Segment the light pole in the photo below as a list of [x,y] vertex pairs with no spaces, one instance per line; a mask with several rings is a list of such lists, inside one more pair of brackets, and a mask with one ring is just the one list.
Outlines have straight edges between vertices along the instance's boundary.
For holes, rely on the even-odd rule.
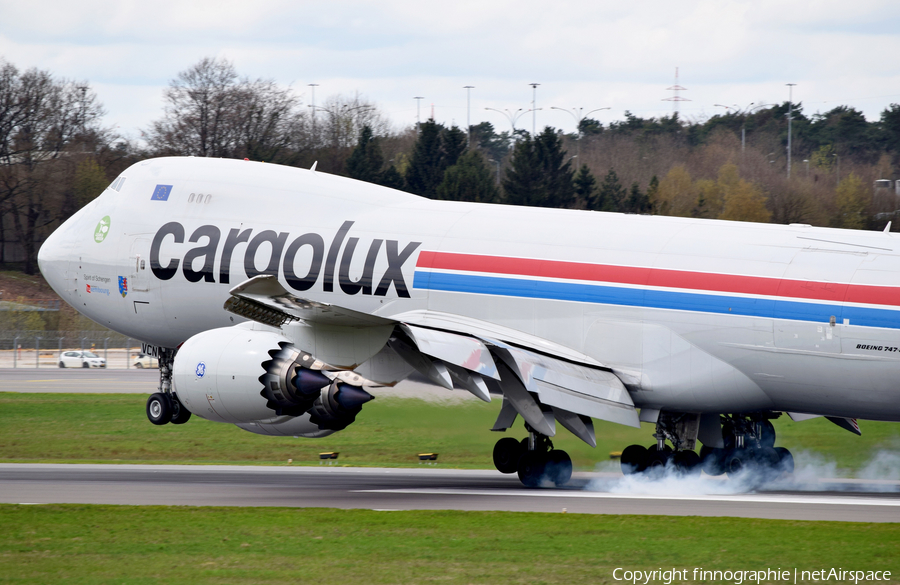
[[486,159],[490,162],[495,164],[496,166],[496,183],[499,187],[500,183],[500,162],[493,159]]
[[803,162],[805,163],[806,167],[806,174],[807,180],[809,177],[809,161],[808,159],[804,159]]
[[487,110],[494,111],[502,114],[506,116],[511,125],[513,138],[515,135],[515,124],[518,119],[528,111],[524,111],[520,108],[514,112],[511,112],[507,109],[501,110],[493,108],[487,107],[484,109]]
[[787,150],[787,176],[789,179],[791,175],[792,133],[792,88],[797,84],[791,83],[786,84],[789,88],[789,103],[788,124],[789,126]]
[[742,157],[745,149],[745,127],[746,119],[747,115],[751,114],[755,111],[763,107],[772,106],[775,104],[762,104],[751,108],[751,107],[755,103],[751,102],[741,113],[742,117],[741,137],[742,153]]
[[467,148],[471,148],[471,134],[470,111],[471,102],[470,99],[470,90],[475,87],[468,85],[463,87],[467,90]]
[[420,131],[420,108],[421,100],[425,98],[421,96],[417,96],[413,98],[417,101],[417,123],[416,130],[417,136],[419,135]]
[[582,115],[583,108],[574,108],[570,110],[562,108],[550,106],[552,110],[558,110],[566,112],[573,116],[576,122],[576,129],[577,135],[576,139],[577,145],[577,152],[576,157],[580,156],[580,146],[582,134],[581,123],[591,114],[597,111],[612,109],[609,107],[597,108]]
[[[328,112],[334,120],[334,146],[336,147],[340,146],[340,138],[341,116],[359,110],[365,110],[372,109],[372,106],[366,105],[362,105],[350,107],[347,103],[339,108],[329,108],[318,106],[314,107],[313,111],[320,110]],[[351,129],[352,127],[352,120],[351,122]]]
[[316,130],[316,117],[315,94],[315,89],[319,84],[315,83],[311,83],[307,85],[311,88],[311,105],[310,105],[312,112],[312,128],[313,140],[315,143],[317,137]]
[[531,83],[529,84],[533,89],[533,99],[532,103],[533,123],[533,127],[532,136],[534,137],[536,133],[536,110],[537,112],[536,103],[536,88],[541,84],[537,83]]
[[840,179],[840,160],[839,155],[836,153],[832,155],[836,158],[837,165],[836,170],[836,185],[839,185]]

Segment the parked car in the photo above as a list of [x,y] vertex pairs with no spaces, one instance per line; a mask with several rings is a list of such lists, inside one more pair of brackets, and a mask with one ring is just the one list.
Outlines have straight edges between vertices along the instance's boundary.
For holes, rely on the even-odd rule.
[[75,367],[88,368],[92,367],[97,368],[106,368],[106,360],[89,351],[67,351],[62,353],[59,364],[59,368]]
[[134,359],[133,366],[140,369],[145,368],[158,368],[159,366],[157,358],[150,356],[151,355],[141,353]]

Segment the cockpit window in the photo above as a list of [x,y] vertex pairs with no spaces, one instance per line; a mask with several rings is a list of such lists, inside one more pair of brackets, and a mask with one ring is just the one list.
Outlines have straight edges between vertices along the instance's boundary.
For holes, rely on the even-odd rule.
[[123,186],[126,179],[124,176],[120,176],[113,181],[113,182],[108,188],[119,192]]

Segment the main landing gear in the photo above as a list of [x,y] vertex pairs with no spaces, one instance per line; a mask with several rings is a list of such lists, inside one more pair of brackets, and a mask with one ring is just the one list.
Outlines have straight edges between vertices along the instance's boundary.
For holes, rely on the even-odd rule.
[[721,417],[724,448],[702,446],[700,453],[703,469],[709,475],[719,475],[726,474],[733,476],[749,471],[765,480],[775,479],[783,473],[792,473],[794,469],[794,460],[790,451],[782,447],[775,447],[775,430],[770,420],[781,415],[780,414],[726,415]]
[[[669,471],[681,476],[699,476],[702,470],[712,476],[727,474],[731,477],[744,473],[758,481],[771,481],[786,473],[792,473],[794,468],[793,456],[787,449],[775,446],[775,430],[770,420],[778,417],[781,413],[762,413],[721,415],[720,420],[723,447],[702,446],[698,455],[694,450],[698,433],[699,421],[698,415],[662,412],[659,416],[655,436],[657,443],[647,448],[639,445],[631,445],[622,452],[621,463],[623,474],[643,474],[655,477]],[[673,446],[666,445],[668,440]]]
[[175,350],[160,348],[158,357],[160,376],[159,392],[152,394],[146,404],[146,414],[151,423],[155,425],[164,425],[168,423],[177,424],[184,424],[190,419],[191,413],[179,400],[172,387],[172,367],[174,360]]
[[529,437],[520,441],[510,437],[500,439],[495,445],[493,452],[493,460],[496,468],[503,473],[517,473],[520,480],[526,487],[536,487],[552,485],[557,486],[565,485],[572,478],[572,460],[565,451],[554,449],[550,438],[529,429]]

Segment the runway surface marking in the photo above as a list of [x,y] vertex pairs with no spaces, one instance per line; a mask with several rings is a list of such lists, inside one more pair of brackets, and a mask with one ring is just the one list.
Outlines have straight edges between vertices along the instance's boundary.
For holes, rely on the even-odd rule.
[[734,495],[700,495],[696,496],[674,495],[620,494],[614,493],[567,490],[551,491],[446,489],[434,488],[399,488],[389,489],[351,490],[357,493],[382,493],[436,495],[469,495],[516,497],[544,497],[655,500],[675,500],[686,501],[743,503],[747,502],[783,504],[859,505],[874,506],[900,507],[900,500],[881,499],[849,496],[838,498],[811,496],[802,497],[758,494]]

